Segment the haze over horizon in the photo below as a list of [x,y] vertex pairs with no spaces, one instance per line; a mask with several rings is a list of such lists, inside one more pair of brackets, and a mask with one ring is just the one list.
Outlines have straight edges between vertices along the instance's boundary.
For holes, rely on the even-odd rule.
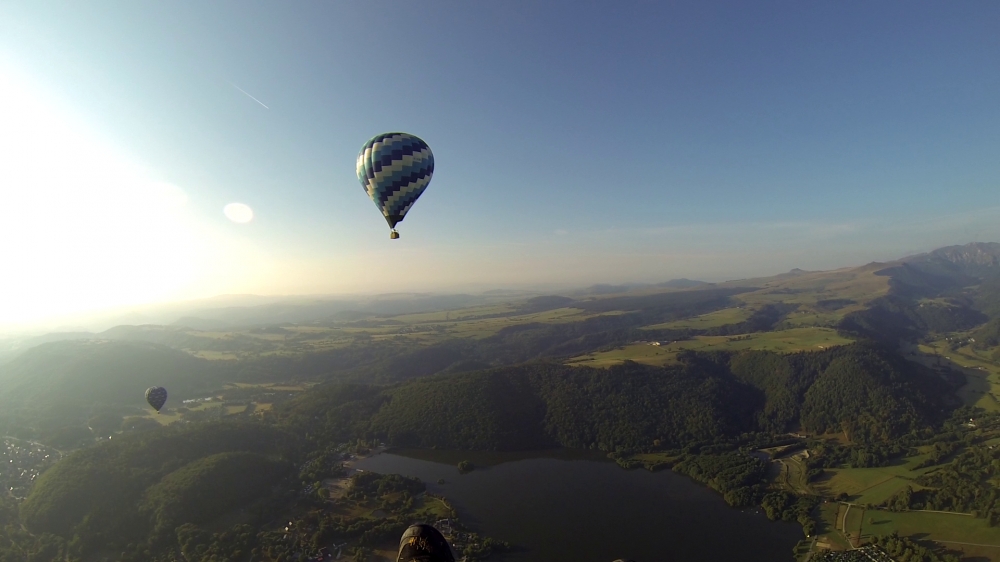
[[[662,281],[683,277],[713,281],[772,275],[794,268],[824,270],[904,257],[948,245],[1000,240],[1000,133],[998,5],[985,2],[945,5],[675,3],[669,6],[514,2],[498,4],[396,3],[373,18],[366,4],[248,5],[239,2],[150,4],[50,2],[0,5],[0,253],[6,274],[0,289],[1,326],[84,312],[229,294],[359,294]],[[393,240],[354,176],[357,151],[369,137],[391,129],[412,132],[428,142],[437,160],[434,179]]]

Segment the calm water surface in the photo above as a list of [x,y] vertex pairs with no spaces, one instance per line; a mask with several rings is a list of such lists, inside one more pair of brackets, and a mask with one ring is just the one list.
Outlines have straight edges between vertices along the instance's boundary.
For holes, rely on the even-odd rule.
[[[486,535],[505,540],[524,549],[503,559],[520,562],[553,562],[557,561],[608,562],[620,557],[631,557],[640,562],[733,560],[769,562],[792,561],[792,548],[802,536],[799,525],[769,521],[760,513],[730,509],[717,494],[684,477],[668,471],[624,470],[612,462],[558,458],[522,458],[459,475],[450,453],[444,451],[437,456],[449,464],[386,452],[358,462],[355,468],[421,478],[431,492],[446,496],[454,505],[462,519]],[[442,478],[447,482],[441,486],[435,483]]]

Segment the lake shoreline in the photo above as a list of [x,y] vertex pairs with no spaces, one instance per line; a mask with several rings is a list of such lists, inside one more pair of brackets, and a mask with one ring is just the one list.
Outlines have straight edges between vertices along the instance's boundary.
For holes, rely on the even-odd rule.
[[[424,481],[430,493],[446,496],[462,520],[471,527],[515,545],[519,551],[505,554],[504,560],[529,562],[557,559],[607,561],[626,556],[645,562],[656,560],[715,560],[735,557],[755,561],[792,560],[792,549],[802,537],[799,525],[767,520],[759,506],[740,510],[727,505],[720,494],[697,481],[672,471],[624,470],[601,452],[569,450],[490,452],[480,456],[480,469],[460,475],[456,459],[475,461],[478,452],[429,449],[396,449],[388,449],[357,464],[358,469],[416,477]],[[589,546],[579,540],[581,534],[614,537],[609,543]],[[719,542],[713,529],[726,529],[732,540]],[[663,540],[670,539],[672,558],[663,556]],[[747,557],[743,548],[731,549],[739,542],[755,553]]]

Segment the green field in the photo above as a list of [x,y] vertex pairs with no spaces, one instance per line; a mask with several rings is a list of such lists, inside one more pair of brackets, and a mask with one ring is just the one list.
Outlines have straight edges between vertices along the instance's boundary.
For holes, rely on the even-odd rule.
[[802,351],[818,351],[828,348],[851,343],[853,341],[839,335],[835,330],[817,327],[808,327],[772,332],[765,332],[746,335],[748,339],[736,339],[741,336],[696,336],[694,339],[668,343],[657,346],[646,343],[636,343],[608,351],[586,354],[569,359],[566,364],[580,366],[607,367],[629,360],[652,365],[665,365],[675,361],[677,353],[684,350],[713,351],[763,350],[781,353],[790,353]]
[[[217,402],[201,402],[196,405],[188,406],[182,406],[190,411],[198,411],[213,408],[224,407],[226,415],[232,415],[245,412],[248,406],[246,405],[223,405]],[[164,426],[182,419],[182,414],[178,412],[176,408],[164,408],[160,413],[156,413],[150,410],[143,416],[154,420]],[[271,409],[272,404],[254,404],[254,411],[263,411]]]
[[961,550],[968,556],[985,556],[989,559],[997,559],[1000,555],[1000,528],[989,527],[985,519],[960,514],[929,512],[893,512],[878,510],[870,510],[865,513],[861,527],[863,536],[886,535],[894,531],[901,535],[940,542],[950,549]]
[[433,322],[458,321],[473,320],[490,316],[515,314],[518,309],[511,304],[498,304],[473,307],[463,309],[411,314],[396,316],[391,319],[408,324],[417,324]]
[[[921,355],[915,357],[925,364],[947,366],[961,371],[967,376],[967,384],[956,393],[966,404],[980,407],[988,411],[1000,411],[1000,366],[990,358],[988,353],[975,350],[967,345],[952,351],[947,341],[942,339],[926,344],[920,344],[917,350]],[[955,337],[966,337],[963,333]]]
[[846,550],[851,547],[841,530],[841,525],[846,506],[836,502],[829,502],[821,504],[820,509],[817,543],[821,548],[828,548],[836,550]]
[[154,420],[162,425],[167,425],[181,419],[181,414],[176,412],[175,410],[164,410],[157,414],[155,413],[150,413],[144,416],[143,416]]
[[753,311],[746,307],[734,307],[720,310],[691,318],[643,327],[643,329],[695,329],[699,330],[704,329],[742,322],[746,320],[752,315]]
[[681,349],[673,345],[654,346],[647,344],[634,344],[621,347],[610,351],[591,353],[571,358],[565,363],[572,366],[607,367],[622,363],[628,360],[650,365],[664,365],[674,362],[676,358],[676,353]]
[[225,385],[239,388],[256,388],[279,391],[295,392],[299,392],[307,390],[318,383],[306,382],[304,383],[292,384],[270,383],[233,383],[230,385]]
[[814,488],[831,497],[844,493],[851,497],[852,502],[862,504],[879,504],[907,486],[917,489],[921,488],[913,482],[915,478],[933,469],[932,467],[915,470],[910,469],[923,459],[923,455],[909,458],[904,462],[886,467],[864,468],[849,468],[827,469],[826,471],[830,476],[814,484]]
[[338,322],[327,324],[287,325],[280,327],[281,333],[261,333],[252,329],[227,332],[201,332],[193,330],[180,332],[186,337],[183,349],[192,355],[211,360],[236,360],[256,356],[293,356],[327,351],[352,345],[359,339],[374,342],[385,341],[413,345],[431,345],[453,338],[482,339],[493,335],[507,327],[532,323],[551,324],[578,322],[598,316],[617,315],[624,311],[593,313],[577,308],[566,307],[531,313],[519,313],[519,308],[509,304],[474,307],[465,309],[402,315],[388,318],[370,318],[355,322]]
[[464,321],[439,323],[435,326],[440,326],[449,337],[469,337],[479,339],[491,336],[506,327],[532,323],[555,324],[560,323],[579,322],[596,316],[621,314],[622,310],[600,314],[589,313],[581,309],[573,308],[559,308],[542,312],[493,318],[487,318]]
[[783,322],[793,327],[805,327],[812,326],[833,327],[843,318],[843,314],[838,312],[818,312],[814,310],[807,309],[795,311],[787,315]]
[[849,506],[843,511],[840,523],[840,527],[842,532],[847,539],[854,546],[860,546],[862,535],[862,525],[863,521],[866,516],[866,510],[860,506]]

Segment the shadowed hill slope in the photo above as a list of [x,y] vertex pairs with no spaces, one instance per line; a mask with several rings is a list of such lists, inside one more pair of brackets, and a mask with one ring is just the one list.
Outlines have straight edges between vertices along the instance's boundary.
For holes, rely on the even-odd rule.
[[189,394],[218,385],[229,373],[226,364],[202,360],[171,348],[149,343],[81,340],[47,343],[31,349],[0,368],[0,401],[24,405],[43,401],[47,403],[75,402],[80,403],[142,403],[145,388],[156,385],[168,387],[175,395]]

